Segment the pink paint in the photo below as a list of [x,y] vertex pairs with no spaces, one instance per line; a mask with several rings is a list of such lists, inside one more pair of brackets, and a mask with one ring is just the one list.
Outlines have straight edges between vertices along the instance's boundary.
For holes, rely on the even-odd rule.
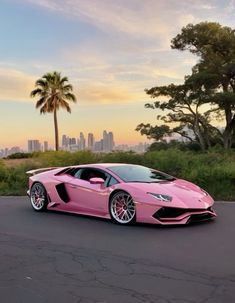
[[[113,191],[124,191],[132,197],[135,205],[136,215],[136,221],[146,223],[167,225],[172,224],[185,224],[192,220],[198,221],[210,219],[216,217],[215,212],[211,208],[214,202],[211,196],[192,183],[184,180],[178,179],[156,183],[126,183],[117,175],[107,168],[111,166],[122,166],[126,164],[93,164],[70,167],[74,169],[81,168],[94,168],[115,178],[119,183],[109,186],[104,185],[101,177],[93,177],[89,180],[84,180],[70,174],[66,171],[60,174],[64,168],[58,168],[42,172],[36,170],[29,173],[33,175],[29,179],[29,190],[35,181],[43,184],[50,199],[49,203],[47,208],[56,210],[106,218],[111,219],[109,210],[110,196]],[[148,193],[166,195],[172,197],[172,201],[160,201]],[[69,198],[69,201],[64,201],[63,195],[60,194],[57,186],[62,183]]]

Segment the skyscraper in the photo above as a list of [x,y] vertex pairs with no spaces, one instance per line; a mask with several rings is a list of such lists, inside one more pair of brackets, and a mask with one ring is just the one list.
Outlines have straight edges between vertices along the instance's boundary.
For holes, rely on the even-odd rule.
[[65,135],[63,135],[62,138],[62,146],[63,148],[68,147],[68,137]]
[[108,134],[106,130],[104,130],[103,133],[103,149],[104,151],[108,151]]
[[108,151],[112,151],[114,147],[114,141],[113,132],[109,132],[108,135]]
[[99,152],[103,151],[103,139],[102,139],[99,141],[95,142],[94,147],[94,151]]
[[85,142],[85,138],[83,133],[81,131],[80,133],[79,148],[80,150],[84,150],[86,146]]
[[48,142],[46,141],[44,141],[43,150],[44,152],[48,151]]
[[103,132],[103,151],[108,152],[112,151],[114,147],[114,143],[113,134],[112,132],[107,133],[107,132],[105,129]]
[[93,150],[94,148],[95,140],[94,139],[94,135],[91,133],[89,133],[88,136],[88,148],[89,150]]
[[72,145],[76,145],[76,138],[69,138],[69,145],[71,146]]
[[28,140],[28,152],[31,153],[36,151],[40,151],[41,149],[41,145],[39,141],[40,140]]

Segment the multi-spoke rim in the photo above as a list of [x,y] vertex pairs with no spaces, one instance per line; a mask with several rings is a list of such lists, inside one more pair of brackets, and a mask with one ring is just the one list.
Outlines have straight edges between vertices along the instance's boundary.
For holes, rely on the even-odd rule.
[[40,210],[44,207],[46,200],[46,196],[44,188],[40,183],[37,183],[32,186],[30,197],[31,203],[34,209],[39,210]]
[[136,211],[134,202],[132,198],[129,194],[122,192],[124,193],[119,192],[121,193],[118,193],[112,198],[110,207],[113,218],[118,222],[124,224],[130,223],[133,219],[135,216]]

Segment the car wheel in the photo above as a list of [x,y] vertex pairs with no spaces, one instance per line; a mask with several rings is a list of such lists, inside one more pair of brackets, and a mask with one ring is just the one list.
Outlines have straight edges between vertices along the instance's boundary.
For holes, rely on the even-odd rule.
[[41,183],[37,182],[33,184],[30,191],[30,201],[32,206],[35,211],[42,211],[46,210],[48,201],[47,197],[47,193],[44,186]]
[[110,215],[113,221],[120,224],[130,224],[135,222],[136,216],[136,211],[135,204],[132,197],[126,192],[122,191],[118,191],[112,196],[110,200],[109,207]]

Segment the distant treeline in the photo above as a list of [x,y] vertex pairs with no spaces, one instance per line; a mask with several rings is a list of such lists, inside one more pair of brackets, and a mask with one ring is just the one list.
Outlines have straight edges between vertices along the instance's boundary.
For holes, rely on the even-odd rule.
[[33,157],[33,153],[29,153],[20,152],[16,153],[10,155],[5,158],[6,159],[20,159],[31,158]]

